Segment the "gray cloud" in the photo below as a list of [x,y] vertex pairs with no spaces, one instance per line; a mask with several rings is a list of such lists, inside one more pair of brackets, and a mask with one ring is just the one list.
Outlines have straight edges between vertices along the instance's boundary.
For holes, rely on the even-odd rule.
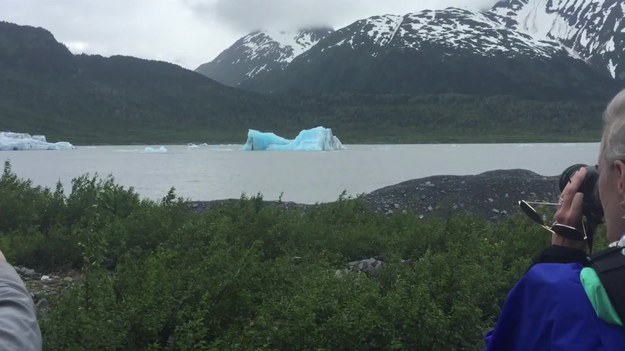
[[312,25],[330,25],[355,15],[354,9],[358,9],[358,0],[318,0],[314,1],[300,0],[219,0],[214,4],[214,9],[219,18],[239,29],[245,30],[258,29],[294,29],[300,27]]
[[46,28],[54,34],[58,41],[63,42],[75,53],[100,54],[106,56],[119,54],[173,62],[191,69],[211,60],[240,37],[255,29],[291,29],[320,24],[339,28],[359,19],[380,14],[403,14],[428,8],[435,9],[453,6],[480,8],[492,6],[496,0],[106,0],[0,0],[0,20]]
[[57,40],[64,43],[75,53],[99,54],[104,56],[117,55],[129,55],[147,59],[162,60],[176,63],[188,68],[194,69],[200,64],[210,60],[241,35],[221,24],[200,18],[179,0],[4,0],[0,0],[0,6],[3,10],[0,19],[23,25],[29,25],[46,28],[54,34]]
[[259,29],[292,29],[315,25],[331,25],[336,28],[344,26],[358,19],[381,14],[404,14],[425,9],[438,9],[452,6],[479,9],[487,9],[493,6],[498,0],[387,0],[383,1],[377,0],[183,0],[201,14],[206,15],[227,25],[235,30],[248,31]]

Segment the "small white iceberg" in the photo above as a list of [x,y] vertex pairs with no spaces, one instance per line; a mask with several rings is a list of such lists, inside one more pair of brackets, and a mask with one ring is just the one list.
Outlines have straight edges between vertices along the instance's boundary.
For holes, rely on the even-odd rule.
[[282,151],[286,150],[297,151],[332,151],[345,149],[338,138],[332,134],[331,129],[320,126],[312,129],[302,130],[295,139],[290,140],[269,132],[261,132],[251,129],[248,132],[247,142],[242,147],[242,151],[260,151],[264,150],[271,151]]
[[166,153],[169,151],[163,146],[158,147],[160,148],[146,147],[145,146],[144,153]]
[[70,142],[63,142],[49,143],[44,135],[32,135],[25,133],[4,132],[0,132],[0,151],[36,150],[65,150],[76,149]]
[[210,146],[206,143],[199,144],[189,143],[187,145],[188,150],[189,149],[194,149],[202,147],[207,147]]

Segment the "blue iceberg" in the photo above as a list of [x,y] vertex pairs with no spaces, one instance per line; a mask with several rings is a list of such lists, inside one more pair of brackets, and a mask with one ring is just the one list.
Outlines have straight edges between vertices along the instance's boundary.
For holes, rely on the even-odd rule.
[[50,143],[46,141],[46,137],[43,135],[32,135],[25,133],[4,132],[0,132],[0,151],[34,150],[65,150],[76,149],[70,142],[62,142]]
[[329,151],[342,150],[344,147],[338,138],[332,134],[331,128],[317,127],[312,129],[302,130],[295,139],[290,140],[269,132],[261,132],[251,129],[248,132],[247,140],[241,149],[244,151]]

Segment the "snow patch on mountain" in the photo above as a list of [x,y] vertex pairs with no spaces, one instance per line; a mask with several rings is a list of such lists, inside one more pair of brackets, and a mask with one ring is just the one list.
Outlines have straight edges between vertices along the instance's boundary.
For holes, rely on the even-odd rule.
[[387,46],[392,40],[400,26],[403,20],[402,16],[394,15],[386,15],[384,16],[377,16],[369,18],[365,26],[363,26],[363,33],[366,29],[366,34],[370,37],[373,43],[380,46]]
[[385,15],[381,16],[375,16],[357,21],[333,34],[334,42],[326,42],[326,47],[321,49],[321,51],[339,46],[347,46],[354,49],[366,46],[374,45],[375,48],[387,46],[393,40],[396,33],[403,20],[402,16],[396,15]]
[[608,63],[608,68],[612,76],[612,77],[616,77],[616,69],[617,67],[611,59]]
[[[247,49],[245,57],[241,57],[237,59],[234,63],[240,63],[243,59],[248,61],[253,60],[265,55],[267,49],[280,49],[279,43],[274,40],[264,32],[255,32],[243,38],[242,46]],[[289,55],[280,50],[280,56],[278,60],[283,60],[285,56]]]
[[548,10],[548,4],[551,0],[539,0],[528,3],[526,6],[519,7],[515,15],[510,16],[519,23],[520,27],[515,28],[521,30],[535,37],[548,39],[555,39],[568,36],[573,29],[556,11]]
[[296,32],[282,31],[260,31],[246,37],[244,44],[249,50],[249,58],[254,59],[264,53],[265,49],[269,48],[279,53],[278,62],[289,63],[295,58],[305,52],[317,43],[323,37],[306,30]]
[[319,38],[314,38],[311,33],[303,31],[296,32],[278,31],[266,31],[262,32],[268,40],[276,43],[285,54],[281,57],[281,61],[289,63],[296,57],[300,55],[313,46],[319,41]]

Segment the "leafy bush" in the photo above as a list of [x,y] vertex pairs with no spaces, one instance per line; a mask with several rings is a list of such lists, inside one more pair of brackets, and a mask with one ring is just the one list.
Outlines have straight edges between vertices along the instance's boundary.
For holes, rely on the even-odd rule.
[[86,259],[110,267],[114,266],[119,256],[129,251],[138,252],[153,249],[170,235],[171,231],[178,227],[191,216],[181,199],[164,199],[161,204],[140,199],[133,189],[125,189],[115,183],[113,178],[101,179],[97,177],[82,176],[72,180],[72,192],[66,196],[60,183],[54,192],[38,187],[33,187],[30,181],[19,180],[11,170],[10,164],[6,162],[0,182],[0,214],[0,244],[12,262],[45,271],[83,267]]
[[[75,180],[71,194],[65,195],[60,187],[53,191],[32,187],[29,182],[16,179],[7,164],[0,182],[1,208],[13,216],[0,218],[0,244],[11,261],[51,272],[72,266],[82,268],[83,279],[63,295],[49,297],[51,310],[40,318],[46,350],[423,350],[477,350],[483,346],[483,334],[494,324],[505,295],[529,265],[531,259],[549,240],[538,228],[518,219],[492,223],[469,216],[427,221],[403,213],[387,217],[371,213],[360,199],[339,198],[336,202],[303,209],[291,209],[267,204],[259,197],[247,198],[195,215],[171,192],[160,202],[142,200],[131,190],[116,185],[112,179],[82,177]],[[347,262],[376,256],[385,262],[384,269],[368,274],[344,270]]]

